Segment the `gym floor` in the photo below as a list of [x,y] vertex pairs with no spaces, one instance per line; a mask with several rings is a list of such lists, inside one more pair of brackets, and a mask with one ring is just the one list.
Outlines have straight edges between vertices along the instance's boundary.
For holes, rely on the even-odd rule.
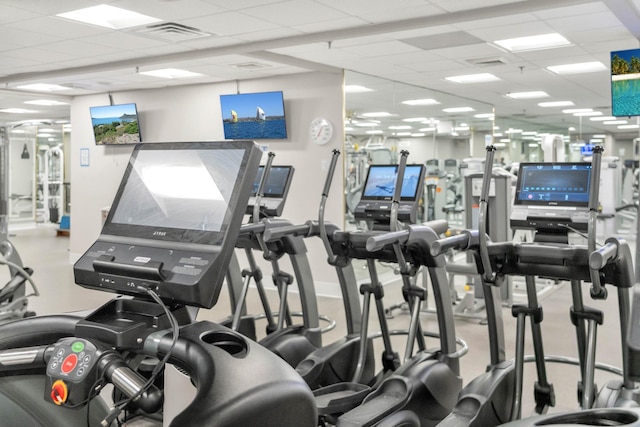
[[[10,239],[20,254],[25,265],[34,269],[33,278],[38,285],[41,295],[30,299],[29,308],[39,315],[66,312],[94,310],[114,295],[85,289],[74,285],[72,265],[69,261],[68,237],[57,236],[55,226],[41,225],[33,229],[11,230]],[[571,304],[571,292],[569,283],[561,282],[539,300],[545,313],[542,328],[545,354],[577,357],[575,332],[569,318],[569,308]],[[614,289],[609,289],[609,298],[605,301],[591,301],[588,291],[589,284],[584,284],[584,304],[604,311],[604,324],[598,330],[597,361],[617,367],[621,367],[621,346],[618,317],[617,300]],[[469,345],[469,351],[461,360],[461,374],[465,384],[484,371],[489,361],[486,328],[478,319],[468,319],[456,318],[456,334]],[[577,366],[547,363],[547,376],[554,385],[557,405],[550,412],[578,409],[576,389],[579,373]],[[344,334],[342,306],[335,298],[320,297],[319,302],[319,312],[337,321],[337,327],[324,335],[323,342],[330,343]],[[527,363],[525,367],[523,417],[533,413],[533,383],[536,379],[534,363]],[[504,306],[506,353],[508,358],[513,357],[515,349],[515,320],[511,315],[511,309]],[[220,296],[219,304],[211,310],[201,310],[198,318],[215,321],[222,319],[229,314],[228,298],[225,294]],[[399,279],[385,286],[385,307],[402,301]],[[407,311],[400,309],[393,312],[394,316],[389,322],[391,329],[405,329],[409,322]],[[424,330],[438,332],[435,314],[423,313],[421,319]],[[618,379],[615,375],[600,371],[596,371],[597,385],[601,387],[608,381]],[[249,312],[260,312],[256,292],[249,292]],[[526,355],[532,354],[530,326],[526,325]],[[394,337],[395,350],[402,354],[404,343],[403,337]],[[370,331],[378,331],[377,319],[372,309]],[[272,307],[276,307],[276,293],[270,289],[269,294],[273,301]],[[437,347],[436,340],[428,340],[427,347]],[[291,298],[294,312],[296,298]]]

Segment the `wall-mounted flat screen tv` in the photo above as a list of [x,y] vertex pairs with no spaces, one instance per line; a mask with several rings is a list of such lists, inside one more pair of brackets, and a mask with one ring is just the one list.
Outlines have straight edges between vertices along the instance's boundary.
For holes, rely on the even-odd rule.
[[612,109],[612,115],[617,117],[624,116],[636,116],[640,115],[640,49],[630,49],[632,50],[615,51],[611,52],[611,87]]
[[282,91],[238,94],[220,95],[220,101],[223,119],[224,135],[225,139],[247,139],[251,140],[258,139],[287,139],[287,134],[283,95]]
[[135,103],[90,107],[90,111],[95,141],[96,145],[115,145],[136,144],[142,142],[138,118],[137,108]]

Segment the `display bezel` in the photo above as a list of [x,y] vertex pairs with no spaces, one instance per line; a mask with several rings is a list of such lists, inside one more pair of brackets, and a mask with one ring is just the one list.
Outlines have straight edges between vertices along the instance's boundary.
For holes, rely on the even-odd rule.
[[[398,165],[370,165],[367,172],[367,176],[363,188],[361,200],[380,201],[391,201],[393,197],[393,192],[395,188],[395,179],[394,182],[394,189],[391,190],[391,195],[387,196],[381,196],[371,195],[369,191],[372,187],[371,179],[375,179],[375,174],[384,169],[393,169],[396,176],[397,176]],[[425,170],[425,166],[421,164],[407,164],[405,167],[405,177],[409,174],[417,175],[418,179],[412,195],[408,196],[402,196],[402,190],[400,201],[415,201],[420,197],[421,191],[421,185],[424,179]],[[403,182],[403,192],[405,185],[403,180]]]
[[[592,176],[591,174],[592,166],[590,162],[527,162],[520,163],[514,201],[514,205],[531,206],[556,206],[586,208],[589,204],[590,187]],[[524,189],[526,169],[531,168],[541,168],[540,170],[548,170],[553,171],[555,167],[558,170],[570,170],[574,166],[580,168],[577,170],[589,170],[587,183],[584,190],[579,193],[586,195],[586,200],[579,201],[575,200],[566,201],[562,200],[537,200],[527,199],[525,195],[532,192]]]

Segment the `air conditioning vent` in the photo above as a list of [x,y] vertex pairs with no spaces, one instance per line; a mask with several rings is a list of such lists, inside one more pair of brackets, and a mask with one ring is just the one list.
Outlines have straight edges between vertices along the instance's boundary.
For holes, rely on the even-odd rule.
[[255,62],[246,62],[244,63],[238,63],[229,65],[231,66],[231,67],[247,71],[251,71],[260,70],[268,68],[271,68],[271,65],[265,63]]
[[156,24],[133,30],[138,34],[166,41],[177,42],[213,36],[213,34],[202,31],[195,28],[180,24],[171,22],[164,23]]
[[467,62],[474,65],[481,67],[495,66],[500,65],[504,65],[508,63],[507,59],[500,57],[492,57],[488,58],[480,58],[468,59]]

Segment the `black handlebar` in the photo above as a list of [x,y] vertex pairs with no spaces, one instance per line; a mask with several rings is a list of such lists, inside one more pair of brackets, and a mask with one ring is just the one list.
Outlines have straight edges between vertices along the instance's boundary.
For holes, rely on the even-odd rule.
[[380,250],[387,245],[391,244],[400,243],[400,244],[405,243],[408,239],[411,232],[407,229],[404,230],[396,231],[373,236],[369,237],[366,242],[366,251],[372,252]]

